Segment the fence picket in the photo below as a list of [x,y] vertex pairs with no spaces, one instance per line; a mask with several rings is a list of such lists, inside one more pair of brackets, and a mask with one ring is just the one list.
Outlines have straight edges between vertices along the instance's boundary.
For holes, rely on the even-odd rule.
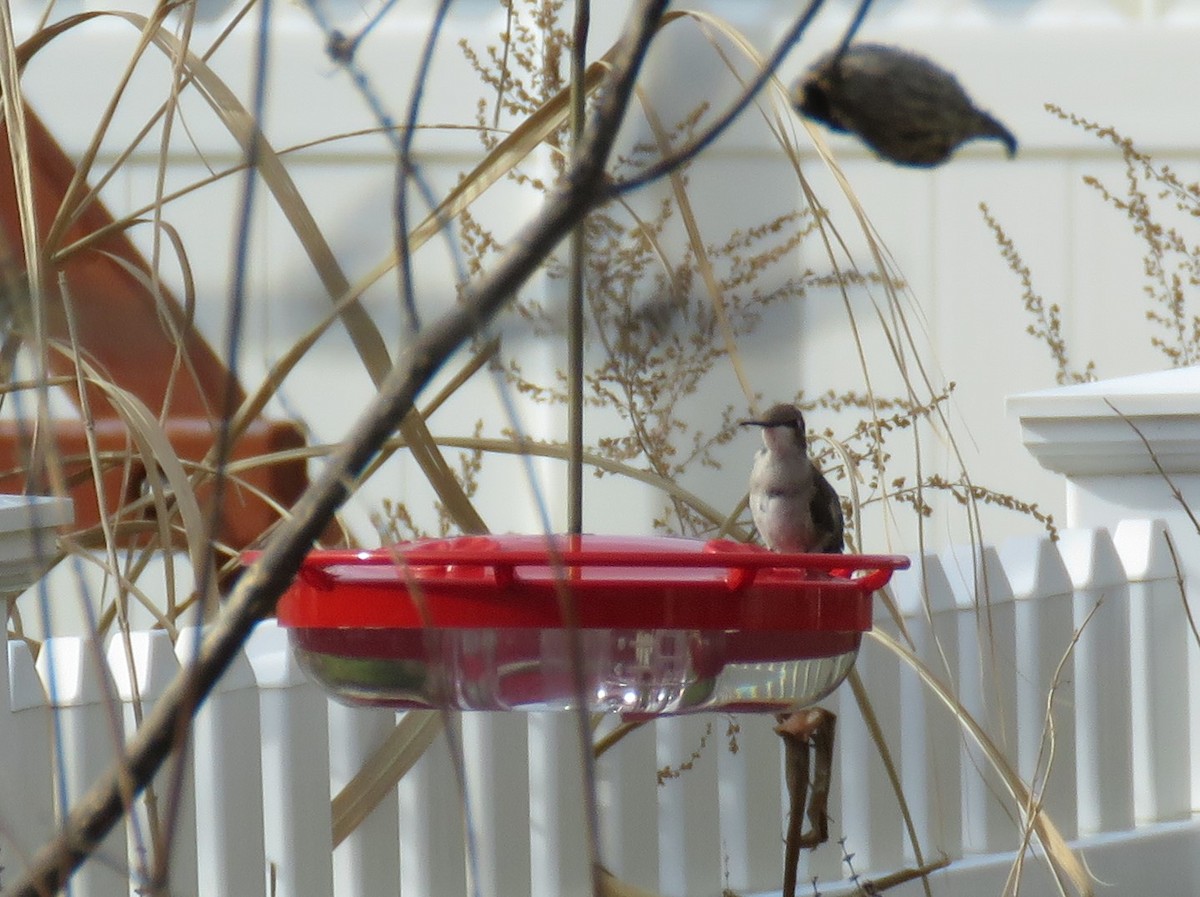
[[[841,812],[850,850],[854,853],[854,871],[860,874],[891,871],[904,863],[906,836],[902,814],[895,790],[856,696],[847,682],[839,687],[841,712],[837,728],[839,741],[846,747],[842,752],[842,797]],[[878,642],[865,638],[856,662],[855,671],[862,681],[869,708],[878,721],[881,733],[894,763],[899,761],[900,701],[899,660]],[[875,625],[896,631],[885,622],[886,612],[878,612]]]
[[[334,894],[338,897],[399,897],[401,878],[400,855],[400,816],[397,790],[392,789],[367,817],[333,850]],[[396,713],[383,708],[347,706],[330,700],[327,704],[330,782],[330,792],[324,797],[327,802],[342,789],[360,769],[363,763],[384,741],[396,726]]]
[[738,894],[771,890],[780,887],[784,820],[781,742],[773,729],[775,718],[761,714],[742,714],[727,719],[717,743],[719,818],[725,879],[722,887]]
[[1055,544],[1047,536],[1012,537],[998,549],[1014,594],[1015,606],[1017,666],[1016,693],[1017,770],[1040,797],[1041,803],[1066,838],[1075,838],[1077,831],[1075,701],[1073,666],[1069,657],[1074,630],[1073,606],[1074,592],[1070,576]]
[[718,752],[728,750],[723,719],[709,714],[662,719],[655,724],[657,744],[657,768],[671,771],[658,790],[658,832],[660,859],[659,883],[661,893],[670,897],[719,893],[724,886],[723,852],[719,819]]
[[530,875],[529,840],[529,795],[528,726],[521,713],[479,712],[462,715],[461,722],[464,763],[471,813],[468,822],[471,826],[476,853],[475,862],[479,897],[504,897],[527,889]]
[[401,873],[400,890],[405,897],[439,897],[444,894],[465,894],[467,885],[463,811],[458,774],[455,769],[450,748],[462,738],[457,714],[447,714],[446,721],[452,730],[443,730],[399,783]]
[[529,783],[530,897],[583,897],[592,893],[592,880],[588,860],[585,808],[580,752],[586,747],[580,743],[578,717],[572,712],[535,712],[528,716],[528,762],[531,773]]
[[[1015,739],[1015,611],[1011,589],[995,549],[990,546],[977,547],[958,545],[943,552],[943,564],[956,598],[959,654],[958,684],[961,703],[1002,751],[1011,756]],[[963,848],[965,853],[983,853],[1015,849],[1019,840],[1006,787],[979,746],[969,739],[965,744],[962,764],[963,820]]]
[[1183,818],[1191,813],[1192,779],[1189,742],[1188,689],[1180,681],[1180,672],[1187,669],[1189,630],[1180,624],[1182,595],[1167,539],[1166,524],[1158,520],[1125,520],[1118,525],[1112,537],[1129,583],[1131,707],[1135,820],[1142,823]]
[[[854,769],[858,752],[855,746],[848,743],[841,730],[847,704],[855,699],[844,684],[820,702],[820,706],[838,717],[832,762],[832,775],[829,792],[828,841],[812,850],[804,852],[801,857],[801,873],[798,877],[798,882],[813,881],[824,883],[839,881],[846,877],[847,872],[843,860],[846,851],[854,852],[864,841],[865,837],[847,827],[844,810],[847,769]],[[807,817],[804,824],[807,830],[808,824]]]
[[[923,858],[933,849],[953,858],[962,857],[962,730],[949,709],[939,700],[911,667],[901,664],[899,675],[899,698],[903,711],[901,726],[901,777]],[[914,560],[910,570],[897,572],[890,589],[903,620],[915,654],[944,686],[954,689],[959,661],[957,621],[957,604],[939,556],[930,552]],[[906,845],[906,860],[914,864],[918,859],[911,844]]]
[[[128,850],[131,869],[130,897],[146,893],[146,876],[154,875],[161,860],[155,851],[167,833],[171,834],[167,884],[172,895],[194,895],[198,893],[198,874],[196,818],[193,783],[187,751],[182,751],[162,767],[147,790],[136,799],[132,812]],[[119,632],[110,641],[106,657],[119,699],[123,702],[122,717],[126,738],[136,732],[140,717],[152,706],[180,667],[168,633],[164,630],[129,632],[128,643]],[[178,761],[186,765],[181,772],[177,767]]]
[[657,768],[655,724],[650,722],[627,735],[597,760],[597,787],[604,860],[615,876],[635,886],[654,891],[658,889],[659,866]]
[[[266,894],[267,872],[264,846],[259,697],[252,669],[243,651],[238,654],[194,716],[191,748],[197,818],[197,855],[200,871],[199,897],[253,897]],[[180,629],[176,643],[177,658],[185,667],[190,663],[201,634],[193,627]]]
[[[55,804],[61,821],[65,813],[96,779],[108,770],[117,757],[123,741],[118,710],[110,703],[114,690],[99,646],[91,637],[63,636],[47,639],[43,644],[37,662],[37,671],[49,696],[53,717]],[[128,892],[130,875],[126,858],[126,827],[123,821],[105,837],[98,849],[72,880],[73,897],[105,897]]]
[[258,684],[261,717],[264,812],[264,841],[273,897],[328,897],[333,891],[331,836],[329,746],[324,734],[327,730],[327,700],[315,684],[306,678],[288,644],[287,632],[272,619],[258,624],[247,643],[246,652]]
[[53,793],[52,751],[47,749],[47,736],[51,731],[51,711],[28,645],[25,641],[9,641],[7,645],[8,689],[0,692],[0,698],[8,696],[10,710],[0,728],[0,747],[5,757],[20,758],[20,763],[0,763],[0,862],[4,867],[4,877],[20,875],[32,853],[51,836],[55,829],[55,807]]
[[1107,529],[1070,529],[1060,532],[1060,551],[1075,588],[1074,622],[1077,629],[1083,627],[1075,649],[1074,666],[1076,705],[1078,828],[1080,834],[1123,831],[1133,825],[1132,753],[1128,590],[1124,570]]

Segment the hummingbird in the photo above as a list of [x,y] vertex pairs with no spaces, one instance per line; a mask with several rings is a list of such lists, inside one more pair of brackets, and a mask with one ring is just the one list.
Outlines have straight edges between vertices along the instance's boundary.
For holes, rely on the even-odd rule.
[[740,421],[740,425],[761,427],[764,446],[757,452],[750,479],[749,504],[754,523],[766,547],[774,551],[809,553],[841,553],[843,549],[843,515],[839,496],[809,457],[804,418],[799,408],[793,404],[781,403],[772,406],[761,419]]
[[945,162],[962,143],[976,139],[999,139],[1010,157],[1017,151],[1017,139],[997,119],[976,107],[954,75],[920,55],[887,45],[871,43],[852,44],[822,57],[791,88],[791,101],[799,112],[830,127],[833,131],[854,133],[881,156],[903,166],[933,167]]

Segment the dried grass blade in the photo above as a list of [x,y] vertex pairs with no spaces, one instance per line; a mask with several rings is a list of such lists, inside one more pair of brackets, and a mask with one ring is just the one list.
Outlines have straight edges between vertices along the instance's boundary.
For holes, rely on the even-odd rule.
[[[328,292],[333,297],[339,297],[347,291],[348,282],[320,228],[279,156],[262,133],[253,117],[223,80],[199,57],[193,53],[174,35],[160,28],[154,31],[153,40],[170,59],[180,59],[194,86],[247,156],[255,159],[258,172],[271,191]],[[377,383],[391,367],[391,360],[382,336],[361,304],[351,301],[342,310],[343,320],[358,352],[372,377]],[[132,13],[111,13],[136,25],[144,24],[145,17]]]
[[110,95],[107,104],[93,129],[90,142],[76,161],[71,180],[60,203],[48,232],[43,241],[45,246],[58,246],[71,223],[83,212],[85,204],[96,200],[95,194],[88,194],[87,181],[102,144],[127,88],[141,59],[168,12],[167,4],[159,4],[151,17],[142,21],[137,45],[130,54],[116,86]]
[[425,752],[443,728],[442,715],[433,711],[409,711],[385,740],[367,760],[356,774],[332,800],[332,841],[335,848],[358,827]]
[[[119,581],[121,577],[120,566],[117,555],[117,542],[113,529],[113,521],[104,510],[109,507],[95,432],[95,422],[90,405],[89,395],[84,383],[84,368],[77,362],[75,366],[77,391],[97,506],[101,510],[99,522],[103,533],[106,553],[112,576]],[[73,299],[64,274],[60,273],[58,286],[62,296],[62,305],[71,342],[71,351],[77,360],[81,357]],[[153,490],[152,494],[157,507],[156,519],[162,545],[169,545],[170,536],[165,497],[160,490]],[[122,632],[128,634],[128,615],[125,600],[118,600],[117,615]],[[168,590],[167,599],[169,617],[175,606],[174,577],[167,579]],[[143,467],[149,469],[154,465],[154,459],[143,457]],[[129,459],[125,463],[128,472]],[[172,562],[167,560],[169,570]]]

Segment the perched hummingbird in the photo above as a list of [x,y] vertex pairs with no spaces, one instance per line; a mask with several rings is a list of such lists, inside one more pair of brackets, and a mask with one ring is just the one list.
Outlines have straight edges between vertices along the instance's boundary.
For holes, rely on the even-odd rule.
[[761,419],[740,421],[741,426],[761,426],[764,445],[757,453],[750,478],[749,504],[754,522],[760,536],[770,550],[785,552],[838,553],[843,551],[843,516],[839,496],[809,457],[805,423],[800,409],[792,404],[780,403],[771,407]]
[[1016,153],[1017,140],[998,120],[975,106],[954,75],[917,54],[883,44],[861,43],[822,56],[791,88],[791,102],[802,114],[825,124],[835,131],[853,133],[881,156],[901,165],[931,167],[944,163],[962,143],[976,139],[996,139],[1003,143],[1010,157]]

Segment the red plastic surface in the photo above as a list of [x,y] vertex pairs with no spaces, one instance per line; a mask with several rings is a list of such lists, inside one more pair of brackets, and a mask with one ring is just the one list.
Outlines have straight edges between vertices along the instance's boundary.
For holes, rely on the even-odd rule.
[[781,632],[863,632],[871,627],[871,593],[886,584],[894,570],[908,567],[908,558],[896,556],[783,554],[736,542],[650,537],[506,535],[409,542],[370,551],[313,551],[306,559],[297,578],[276,609],[280,623],[292,628],[562,628],[570,618],[581,628],[774,631]]

